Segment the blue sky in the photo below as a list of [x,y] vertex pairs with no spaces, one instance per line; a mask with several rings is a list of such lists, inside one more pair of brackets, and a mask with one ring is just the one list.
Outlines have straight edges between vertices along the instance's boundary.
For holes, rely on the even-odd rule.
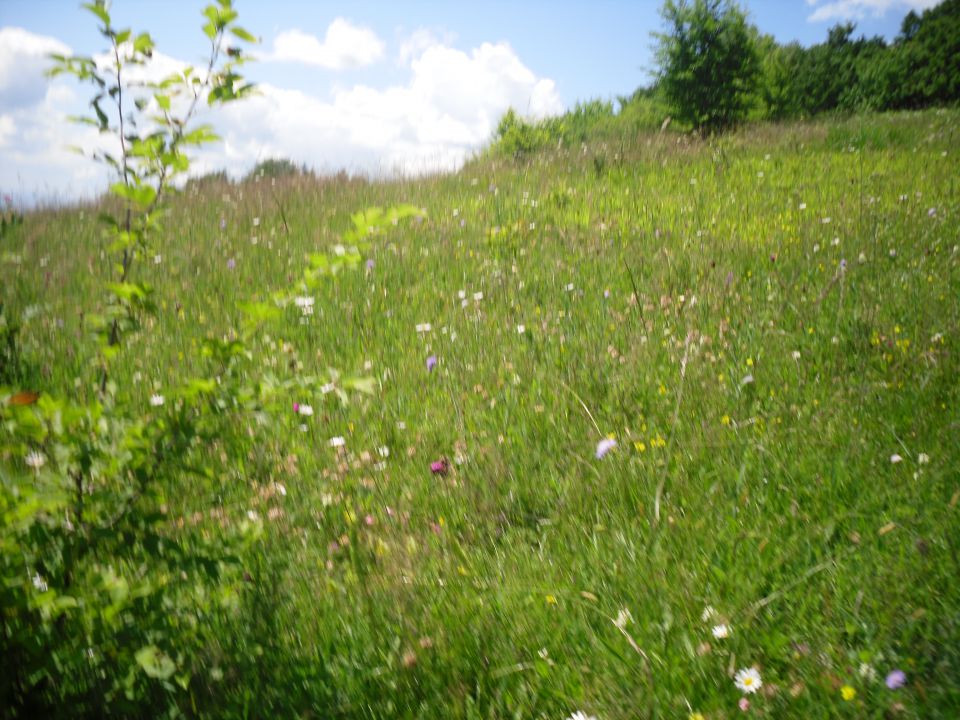
[[[583,98],[624,96],[652,79],[652,33],[660,29],[659,0],[526,1],[487,0],[477,3],[429,1],[308,2],[304,0],[234,0],[244,26],[263,40],[257,51],[263,59],[245,71],[266,93],[249,109],[208,117],[226,137],[225,145],[202,154],[197,169],[225,167],[238,174],[262,157],[283,154],[322,170],[346,169],[376,174],[453,168],[489,137],[498,117],[510,104],[533,116],[555,113]],[[61,157],[51,146],[92,139],[62,125],[62,115],[82,111],[88,91],[63,81],[47,84],[42,75],[44,53],[54,50],[91,54],[103,48],[92,18],[72,0],[0,0],[0,190],[71,195],[78,183],[92,179],[77,158]],[[749,0],[743,3],[753,23],[782,42],[798,41],[806,45],[823,41],[831,24],[848,19],[856,21],[859,33],[894,37],[907,10],[932,6],[937,0]],[[116,25],[149,30],[169,64],[201,62],[205,39],[199,31],[202,2],[191,0],[115,0],[112,10]]]

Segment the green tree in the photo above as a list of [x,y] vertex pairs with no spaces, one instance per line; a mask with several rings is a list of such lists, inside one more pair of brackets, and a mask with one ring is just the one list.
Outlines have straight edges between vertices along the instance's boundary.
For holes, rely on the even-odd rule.
[[667,0],[660,11],[668,31],[657,35],[656,55],[659,66],[659,82],[677,118],[704,132],[712,132],[724,129],[743,119],[754,100],[758,84],[760,64],[754,38],[743,11],[731,0]]

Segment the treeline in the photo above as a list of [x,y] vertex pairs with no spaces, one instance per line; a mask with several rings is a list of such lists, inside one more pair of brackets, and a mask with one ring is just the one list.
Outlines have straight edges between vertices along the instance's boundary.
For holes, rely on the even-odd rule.
[[798,43],[780,44],[748,23],[744,12],[730,0],[667,0],[660,10],[668,29],[657,37],[657,78],[652,84],[614,102],[595,100],[579,104],[563,115],[530,122],[509,109],[496,130],[492,151],[520,157],[544,147],[577,144],[589,138],[605,139],[627,133],[659,128],[668,116],[679,128],[718,131],[744,120],[778,120],[809,117],[822,113],[918,109],[960,102],[960,0],[947,0],[919,14],[911,10],[902,21],[899,34],[889,43],[882,37],[856,37],[854,23],[839,24],[830,29],[824,42],[805,48]]
[[960,0],[946,0],[919,15],[911,10],[903,20],[900,32],[890,44],[881,37],[854,37],[855,25],[851,23],[835,25],[824,42],[805,49],[797,43],[779,45],[769,36],[758,36],[756,42],[760,63],[757,87],[760,117],[775,119],[807,116],[829,111],[917,109],[960,101]]

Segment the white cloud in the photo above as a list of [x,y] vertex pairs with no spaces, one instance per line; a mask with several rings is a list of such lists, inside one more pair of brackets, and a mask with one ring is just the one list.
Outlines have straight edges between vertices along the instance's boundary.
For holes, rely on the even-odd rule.
[[836,20],[861,19],[869,15],[876,18],[883,17],[888,11],[895,10],[904,14],[911,9],[917,12],[936,6],[941,0],[834,0],[820,5],[821,0],[806,0],[807,4],[815,8],[812,14],[807,17],[808,21],[813,22]]
[[401,40],[398,56],[399,64],[406,66],[413,60],[418,58],[429,48],[438,45],[452,45],[457,38],[456,34],[448,31],[437,31],[426,28],[419,28]]
[[371,29],[357,26],[342,18],[337,18],[328,27],[322,43],[315,36],[296,29],[280,32],[273,41],[273,53],[261,58],[266,61],[293,62],[315,65],[334,70],[363,67],[375,63],[384,55],[384,44]]
[[[432,44],[421,37],[408,53],[409,64],[398,70],[401,79],[382,86],[358,85],[331,90],[281,88],[279,82],[260,84],[259,95],[216,109],[204,109],[197,121],[211,123],[224,142],[205,147],[196,154],[191,171],[199,173],[225,168],[235,176],[246,173],[259,159],[285,157],[323,172],[340,170],[371,175],[417,174],[455,169],[490,138],[502,114],[511,107],[528,116],[541,117],[565,110],[553,81],[534,74],[506,43],[485,43],[469,51],[454,48],[432,36]],[[66,197],[88,196],[105,187],[106,173],[92,162],[65,149],[70,144],[92,149],[110,141],[110,136],[99,136],[95,129],[69,123],[64,116],[83,112],[90,91],[60,79],[45,87],[40,77],[34,79],[44,90],[41,103],[11,111],[3,107],[0,122],[0,188],[5,192],[20,187],[25,194]],[[158,55],[163,72],[147,69],[147,75],[163,74],[180,66],[179,60]]]
[[37,35],[19,27],[1,27],[0,32],[0,106],[6,111],[35,104],[43,100],[45,93],[44,71],[52,65],[48,57],[50,53],[69,54],[70,48],[53,37]]
[[204,150],[201,167],[206,170],[226,165],[235,174],[246,170],[258,159],[283,156],[321,170],[345,169],[377,175],[399,172],[408,174],[455,169],[473,151],[489,140],[501,115],[511,106],[526,115],[540,117],[564,111],[553,80],[536,77],[506,43],[485,43],[469,53],[440,44],[425,49],[410,64],[409,82],[380,89],[362,85],[336,90],[329,101],[298,91],[261,84],[259,96],[218,110],[211,121],[226,142],[222,148]]

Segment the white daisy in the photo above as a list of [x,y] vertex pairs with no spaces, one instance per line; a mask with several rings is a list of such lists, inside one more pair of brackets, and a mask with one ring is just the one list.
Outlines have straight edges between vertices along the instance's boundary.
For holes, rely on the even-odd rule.
[[738,671],[734,679],[736,687],[745,693],[750,694],[756,693],[758,689],[762,686],[762,681],[759,671],[754,667],[744,668]]
[[724,639],[729,637],[730,630],[728,625],[724,624],[718,624],[712,628],[712,632],[713,636],[717,639]]
[[46,457],[41,453],[36,451],[32,451],[26,455],[25,462],[28,467],[38,471],[46,462]]
[[164,405],[165,401],[164,396],[158,394],[154,394],[150,397],[149,402],[152,407],[160,407]]

